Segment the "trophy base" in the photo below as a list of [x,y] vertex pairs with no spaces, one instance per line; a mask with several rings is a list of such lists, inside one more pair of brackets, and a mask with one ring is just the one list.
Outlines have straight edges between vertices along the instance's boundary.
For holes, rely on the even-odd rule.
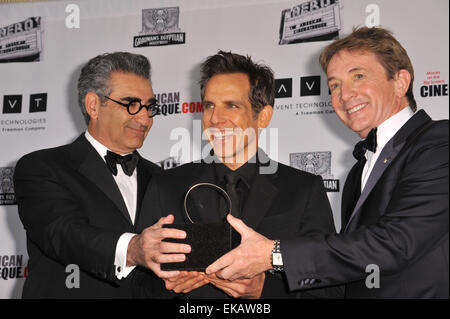
[[216,260],[240,244],[241,238],[240,234],[233,229],[228,223],[205,224],[192,223],[190,224],[166,224],[162,226],[165,228],[174,228],[184,230],[187,234],[186,239],[179,239],[167,238],[162,241],[169,242],[189,244],[191,247],[191,252],[187,254],[185,262],[173,263],[167,263],[161,264],[161,269],[165,271],[176,270],[198,271],[203,272],[211,264]]

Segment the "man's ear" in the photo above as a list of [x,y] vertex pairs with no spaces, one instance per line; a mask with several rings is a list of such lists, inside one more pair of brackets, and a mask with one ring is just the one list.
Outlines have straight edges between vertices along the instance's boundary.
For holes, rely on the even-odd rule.
[[264,106],[260,112],[259,112],[257,120],[258,122],[258,128],[266,128],[270,123],[273,113],[273,107],[269,105],[265,105],[267,106]]
[[407,92],[411,82],[411,74],[405,69],[400,69],[396,74],[394,80],[395,78],[396,88],[396,92],[397,96],[401,98],[405,96]]
[[99,107],[101,106],[101,102],[99,97],[96,93],[92,92],[88,92],[85,96],[85,108],[91,119],[97,119],[98,117]]

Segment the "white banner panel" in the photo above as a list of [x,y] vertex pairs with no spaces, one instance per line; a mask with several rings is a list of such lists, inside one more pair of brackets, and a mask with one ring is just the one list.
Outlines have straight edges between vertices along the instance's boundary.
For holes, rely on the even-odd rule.
[[62,145],[75,139],[86,127],[77,104],[76,82],[82,65],[98,54],[116,51],[129,51],[145,55],[151,60],[153,87],[162,105],[162,114],[157,117],[140,154],[168,168],[200,158],[202,144],[199,81],[199,65],[205,58],[221,49],[247,55],[272,67],[277,80],[277,95],[272,122],[261,138],[261,144],[275,160],[323,176],[334,213],[336,227],[340,230],[340,197],[347,172],[354,162],[351,152],[358,138],[341,123],[332,109],[325,76],[318,63],[318,57],[323,47],[336,37],[348,34],[354,26],[379,25],[390,29],[407,50],[415,69],[414,91],[419,108],[423,108],[435,119],[446,119],[449,115],[448,99],[449,65],[449,2],[445,0],[379,0],[375,2],[367,0],[258,1],[227,0],[153,1],[85,0],[81,1],[55,1],[11,4],[0,4],[0,298],[20,298],[24,278],[27,274],[27,258],[25,234],[17,213],[12,178],[14,167],[20,157],[34,150]]

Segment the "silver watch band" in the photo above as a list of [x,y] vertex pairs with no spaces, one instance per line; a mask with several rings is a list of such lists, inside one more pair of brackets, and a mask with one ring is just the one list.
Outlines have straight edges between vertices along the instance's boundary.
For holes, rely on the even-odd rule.
[[280,240],[274,240],[274,243],[271,256],[271,262],[273,269],[274,272],[279,272],[284,271],[284,267],[282,259],[281,251]]

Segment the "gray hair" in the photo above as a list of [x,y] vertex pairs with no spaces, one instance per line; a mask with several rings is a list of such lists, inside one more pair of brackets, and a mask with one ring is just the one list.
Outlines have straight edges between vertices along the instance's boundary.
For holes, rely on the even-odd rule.
[[113,53],[106,53],[95,57],[88,61],[86,65],[82,69],[78,81],[78,100],[79,106],[87,124],[89,123],[90,117],[85,108],[85,97],[88,92],[93,92],[98,95],[103,106],[106,100],[103,96],[111,94],[109,85],[109,81],[111,73],[116,71],[121,72],[132,73],[150,80],[151,70],[151,66],[149,60],[143,55],[126,52],[115,52]]

